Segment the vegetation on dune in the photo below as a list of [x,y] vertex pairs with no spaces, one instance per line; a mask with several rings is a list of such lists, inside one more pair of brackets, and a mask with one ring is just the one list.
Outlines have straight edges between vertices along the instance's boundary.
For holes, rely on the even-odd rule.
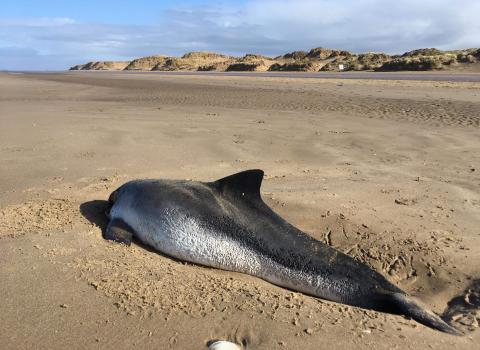
[[151,56],[143,57],[136,59],[132,60],[129,64],[125,69],[126,70],[151,70],[156,66],[159,64],[164,62],[167,58],[167,56],[161,55],[157,55],[155,56]]
[[253,63],[235,63],[230,65],[229,65],[226,70],[227,71],[255,71],[259,64]]
[[306,58],[307,52],[303,51],[294,51],[278,57],[275,59],[287,59],[298,60],[302,60]]
[[428,56],[406,57],[396,58],[390,61],[386,62],[380,67],[376,70],[383,71],[399,71],[404,70],[415,71],[438,70],[443,69],[445,65],[454,65],[458,62],[454,56],[442,56]]
[[407,52],[399,56],[394,57],[390,60],[386,62],[380,67],[377,68],[378,71],[417,71],[440,70],[447,68],[453,68],[462,64],[476,63],[479,59],[480,49],[453,50],[449,51],[443,51],[433,48],[428,48],[424,49],[420,49]]
[[412,51],[406,52],[400,56],[404,57],[408,57],[423,56],[432,56],[441,55],[444,53],[443,52],[435,48],[424,48],[420,49],[417,49]]
[[316,65],[315,63],[311,62],[294,62],[290,63],[283,63],[285,64],[275,63],[269,67],[269,71],[302,71],[306,72],[310,71],[318,71],[318,64]]
[[336,51],[336,50],[329,49],[321,47],[317,47],[319,48],[314,48],[310,50],[306,56],[310,59],[315,59],[322,60],[330,58]]

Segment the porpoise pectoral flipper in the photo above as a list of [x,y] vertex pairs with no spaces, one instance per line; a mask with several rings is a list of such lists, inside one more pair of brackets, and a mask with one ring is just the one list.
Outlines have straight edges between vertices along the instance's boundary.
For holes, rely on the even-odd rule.
[[248,170],[211,182],[172,180],[137,180],[126,183],[111,194],[108,215],[111,219],[104,238],[129,244],[133,236],[158,251],[181,260],[218,268],[250,274],[284,287],[321,298],[369,309],[406,315],[430,327],[452,334],[460,333],[432,312],[428,311],[379,273],[347,255],[309,236],[280,217],[261,199],[260,188],[263,177],[263,170]]

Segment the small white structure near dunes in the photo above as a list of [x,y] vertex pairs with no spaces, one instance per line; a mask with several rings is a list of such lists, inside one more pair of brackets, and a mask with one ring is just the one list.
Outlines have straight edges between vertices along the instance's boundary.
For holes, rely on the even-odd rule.
[[338,67],[339,71],[343,71],[344,69],[344,65],[343,64],[339,64]]

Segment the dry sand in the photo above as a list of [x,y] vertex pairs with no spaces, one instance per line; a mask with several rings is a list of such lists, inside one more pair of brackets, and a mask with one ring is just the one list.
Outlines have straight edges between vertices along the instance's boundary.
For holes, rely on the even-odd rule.
[[[0,75],[0,349],[133,349],[205,349],[208,340],[227,339],[244,345],[248,349],[425,349],[478,349],[480,345],[479,314],[480,288],[480,83],[298,79],[237,77],[136,75],[79,73]],[[281,215],[316,238],[334,246],[382,272],[389,280],[411,293],[466,333],[462,338],[443,334],[401,317],[363,310],[317,299],[277,287],[253,277],[182,263],[135,244],[128,247],[104,241],[100,233],[106,222],[102,212],[109,193],[128,179],[149,177],[212,180],[248,168],[263,168],[266,173],[262,193],[265,200]]]

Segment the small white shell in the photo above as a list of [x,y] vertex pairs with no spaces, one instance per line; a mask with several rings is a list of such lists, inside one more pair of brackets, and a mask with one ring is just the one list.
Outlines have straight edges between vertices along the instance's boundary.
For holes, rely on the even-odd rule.
[[216,341],[209,345],[209,349],[212,350],[241,350],[241,347],[234,343],[227,341]]

